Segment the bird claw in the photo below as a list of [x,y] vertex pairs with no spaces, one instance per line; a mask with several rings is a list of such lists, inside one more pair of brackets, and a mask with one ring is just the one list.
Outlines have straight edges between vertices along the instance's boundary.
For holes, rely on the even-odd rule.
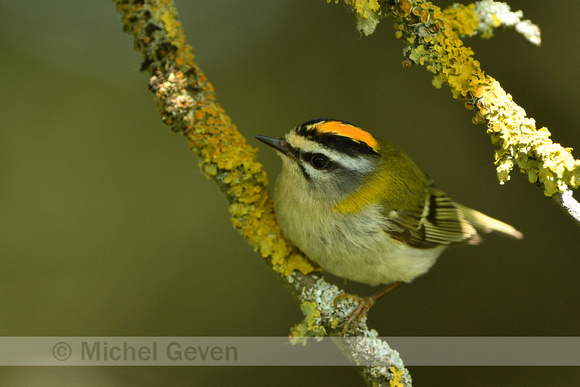
[[342,299],[349,298],[357,302],[358,304],[346,322],[343,328],[342,332],[342,336],[345,336],[348,331],[353,327],[356,326],[361,319],[366,316],[371,307],[375,304],[376,300],[374,295],[366,297],[361,297],[357,295],[344,292],[340,294],[335,298],[334,303],[336,304],[337,301]]
[[377,293],[367,297],[361,297],[357,295],[344,292],[336,296],[334,300],[334,305],[339,300],[346,298],[352,299],[358,303],[357,307],[353,311],[343,327],[342,336],[345,336],[348,331],[364,317],[366,316],[371,307],[375,304],[377,300],[390,292],[400,285],[400,281],[392,284]]

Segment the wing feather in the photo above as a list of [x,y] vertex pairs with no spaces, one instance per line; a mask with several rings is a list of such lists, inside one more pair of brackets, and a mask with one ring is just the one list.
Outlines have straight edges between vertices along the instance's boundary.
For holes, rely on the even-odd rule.
[[436,246],[463,243],[478,244],[481,239],[472,225],[466,220],[462,210],[441,190],[431,183],[425,189],[425,200],[414,209],[407,211],[390,210],[387,215],[389,225],[384,229],[387,233],[396,239],[418,248],[431,248]]

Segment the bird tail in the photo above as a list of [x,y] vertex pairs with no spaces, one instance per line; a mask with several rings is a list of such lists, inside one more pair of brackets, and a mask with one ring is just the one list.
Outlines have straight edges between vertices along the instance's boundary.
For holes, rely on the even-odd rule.
[[463,213],[466,220],[470,223],[477,229],[482,232],[487,233],[494,231],[498,232],[516,239],[520,239],[524,238],[522,233],[510,225],[488,216],[480,212],[462,205],[456,204]]

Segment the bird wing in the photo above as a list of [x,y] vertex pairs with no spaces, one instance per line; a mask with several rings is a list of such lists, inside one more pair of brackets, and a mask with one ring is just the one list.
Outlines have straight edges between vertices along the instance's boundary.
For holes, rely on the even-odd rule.
[[415,208],[402,211],[394,209],[385,211],[387,222],[384,229],[391,237],[414,247],[423,248],[430,248],[438,246],[462,243],[477,244],[481,239],[472,225],[466,220],[462,211],[444,192],[431,183],[425,189],[424,201]]

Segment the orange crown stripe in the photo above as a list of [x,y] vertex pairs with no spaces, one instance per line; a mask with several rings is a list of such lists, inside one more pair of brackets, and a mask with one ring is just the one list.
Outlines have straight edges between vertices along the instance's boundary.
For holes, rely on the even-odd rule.
[[328,121],[318,125],[318,129],[322,132],[327,133],[331,133],[336,134],[342,136],[349,137],[357,141],[365,143],[376,151],[377,151],[381,148],[375,138],[369,133],[359,128],[352,125],[337,121]]

